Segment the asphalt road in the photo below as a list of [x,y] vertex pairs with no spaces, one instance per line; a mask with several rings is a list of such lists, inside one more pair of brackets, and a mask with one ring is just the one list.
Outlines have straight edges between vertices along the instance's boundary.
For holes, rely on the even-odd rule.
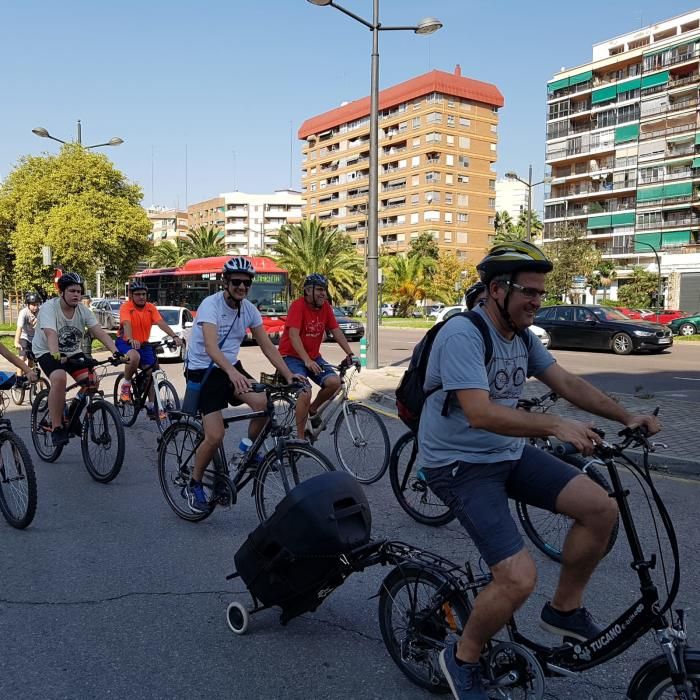
[[[204,523],[193,524],[177,519],[163,499],[156,475],[156,428],[142,417],[127,433],[127,453],[122,473],[108,486],[93,482],[83,467],[78,443],[71,443],[57,463],[46,464],[35,458],[39,487],[39,505],[34,523],[25,531],[14,531],[0,519],[0,630],[2,635],[0,699],[114,698],[288,698],[292,700],[354,698],[427,698],[431,696],[411,684],[393,664],[380,638],[375,595],[385,571],[378,567],[352,577],[317,610],[281,627],[273,610],[254,616],[247,636],[233,636],[225,622],[225,610],[231,600],[249,601],[241,581],[226,582],[225,576],[233,570],[233,554],[257,523],[253,501],[246,489],[233,510],[218,510]],[[397,507],[387,478],[366,489],[373,512],[373,536],[404,540],[455,558],[476,560],[471,542],[456,523],[437,530],[415,524]],[[700,602],[698,586],[697,482],[658,476],[657,483],[670,508],[680,534],[684,577],[677,607],[697,608]],[[648,638],[619,658],[576,679],[550,681],[547,697],[602,700],[624,698],[627,683],[643,661],[661,652]],[[610,620],[633,603],[636,584],[623,536],[601,566],[590,587],[587,603],[601,620]],[[624,365],[626,382],[651,381],[659,365],[669,375],[691,372],[693,348],[678,347],[668,356],[623,358],[579,353],[581,363],[588,359],[587,376],[600,377],[601,358],[611,377]],[[540,577],[537,592],[519,616],[524,629],[543,642],[553,640],[534,626],[540,608],[553,589],[558,566],[536,554]],[[399,362],[407,357],[421,331],[382,330],[382,362]],[[626,476],[645,542],[653,543],[648,510],[633,481]],[[13,408],[7,413],[29,445],[28,409]],[[266,365],[257,348],[243,348],[243,363],[250,369]],[[182,389],[181,364],[167,365],[169,377]],[[400,423],[386,416],[392,443],[403,431]],[[693,616],[689,620],[691,645],[700,646]],[[576,354],[556,353],[575,372]],[[328,344],[323,353],[336,360],[343,354]],[[227,444],[238,443],[240,427],[227,436]],[[332,457],[328,435],[319,445]]]

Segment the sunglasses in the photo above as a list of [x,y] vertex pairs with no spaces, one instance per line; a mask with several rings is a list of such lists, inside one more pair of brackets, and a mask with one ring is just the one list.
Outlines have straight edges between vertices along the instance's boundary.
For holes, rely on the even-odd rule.
[[250,288],[252,284],[252,280],[245,278],[228,278],[226,282],[227,285],[231,285],[235,287],[239,287],[242,285],[244,285],[246,289]]
[[528,299],[534,299],[538,297],[542,300],[546,299],[547,294],[545,290],[541,290],[533,287],[525,287],[513,282],[507,281],[506,284],[510,287],[515,289]]
[[143,291],[141,292],[132,292],[132,296],[147,296],[147,292]]

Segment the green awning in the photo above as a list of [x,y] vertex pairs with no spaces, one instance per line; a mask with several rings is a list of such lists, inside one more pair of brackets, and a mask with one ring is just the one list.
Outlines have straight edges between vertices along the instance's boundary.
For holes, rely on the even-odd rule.
[[677,246],[689,243],[691,234],[690,230],[686,230],[682,231],[676,231],[662,234],[662,246]]
[[641,87],[641,78],[635,78],[617,84],[616,89],[617,94],[624,92],[631,91],[637,89]]
[[682,182],[678,183],[668,184],[663,186],[663,198],[671,198],[684,196],[688,196],[692,194],[692,182]]
[[649,88],[664,84],[668,82],[669,78],[669,71],[663,71],[658,73],[647,76],[642,77],[641,82],[641,89]]
[[695,145],[700,145],[700,133],[696,133],[695,136]]
[[569,86],[569,78],[565,78],[548,83],[547,88],[549,93],[555,92],[555,91]]
[[634,252],[652,252],[649,245],[658,251],[661,246],[661,232],[656,232],[654,233],[636,234],[634,237],[635,246],[634,247]]
[[586,82],[592,79],[592,72],[591,70],[569,77],[569,85],[571,86],[582,83]]
[[637,189],[637,201],[640,202],[662,199],[664,195],[664,190],[663,186],[654,187],[643,189]]
[[611,226],[620,226],[631,225],[635,224],[635,212],[627,212],[623,213],[613,214],[611,217]]
[[692,162],[691,167],[694,168],[700,168],[700,157],[695,157]]
[[639,124],[631,124],[615,128],[615,144],[623,143],[628,141],[637,140],[639,133]]
[[606,87],[595,90],[593,90],[591,102],[594,104],[605,102],[616,98],[617,94],[616,86],[612,85]]
[[663,48],[654,50],[654,51],[646,52],[642,55],[645,57],[656,55],[676,49],[682,46],[688,46],[695,43],[696,40],[690,39],[673,45],[667,46]]
[[607,228],[611,226],[611,215],[604,215],[602,216],[589,217],[587,221],[587,229]]

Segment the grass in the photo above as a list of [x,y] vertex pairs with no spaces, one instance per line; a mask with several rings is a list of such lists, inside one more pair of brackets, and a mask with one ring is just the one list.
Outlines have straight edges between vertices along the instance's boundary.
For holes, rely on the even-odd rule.
[[[381,323],[384,327],[405,328],[430,328],[433,324],[433,320],[418,318],[381,317]],[[366,325],[366,318],[355,318],[355,320]]]
[[697,334],[689,336],[674,336],[674,342],[700,342],[700,334]]

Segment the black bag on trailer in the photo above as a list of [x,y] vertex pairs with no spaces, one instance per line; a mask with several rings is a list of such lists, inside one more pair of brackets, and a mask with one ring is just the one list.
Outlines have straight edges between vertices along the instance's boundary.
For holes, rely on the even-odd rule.
[[371,533],[371,516],[367,499],[362,488],[354,478],[345,472],[329,472],[309,479],[292,490],[279,504],[270,518],[251,533],[234,556],[237,571],[252,595],[265,606],[279,606],[283,609],[282,625],[297,615],[315,610],[329,593],[340,585],[351,571],[343,562],[343,556],[369,542]]

